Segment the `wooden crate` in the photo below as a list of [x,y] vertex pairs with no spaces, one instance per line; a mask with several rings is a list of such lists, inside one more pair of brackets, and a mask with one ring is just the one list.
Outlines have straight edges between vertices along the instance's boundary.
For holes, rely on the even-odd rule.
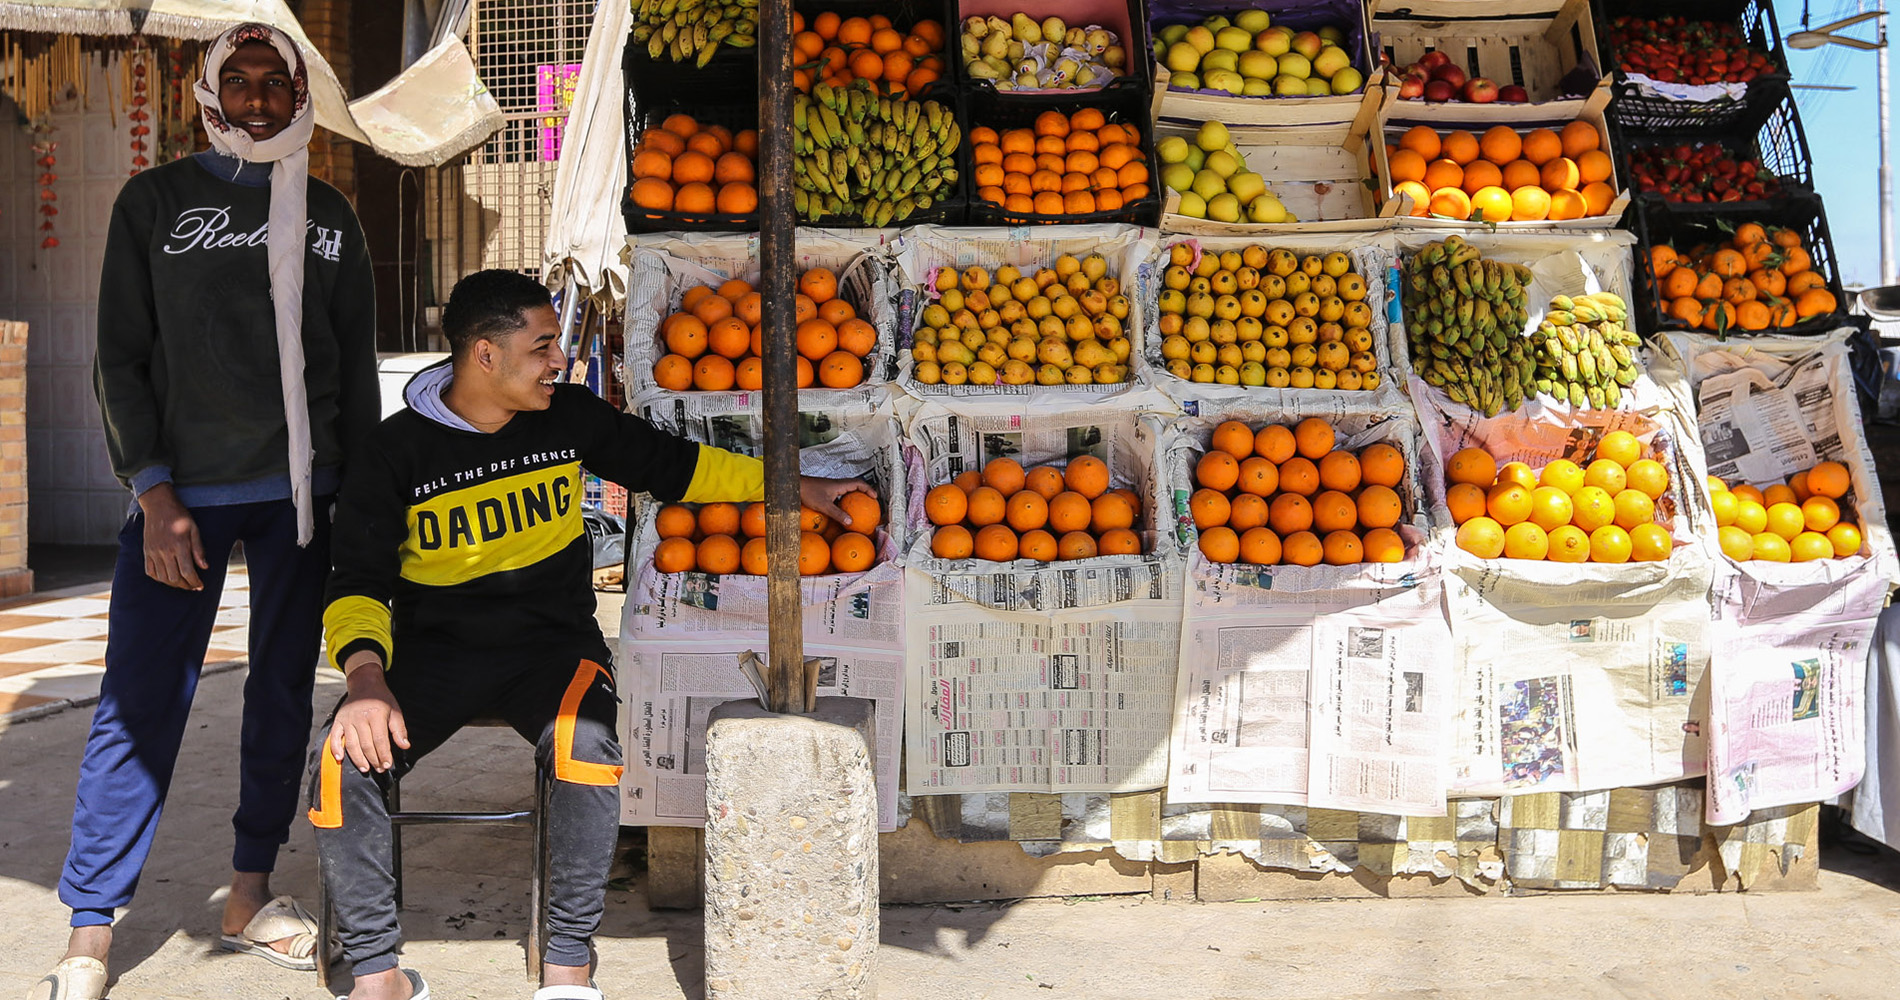
[[1370,143],[1383,211],[1389,208],[1399,228],[1431,228],[1487,230],[1616,229],[1632,197],[1614,167],[1608,182],[1618,193],[1605,214],[1569,220],[1490,223],[1408,215],[1409,204],[1395,204],[1385,146],[1393,143],[1410,127],[1424,123],[1442,133],[1462,129],[1478,134],[1500,123],[1524,132],[1539,127],[1558,129],[1570,121],[1580,119],[1590,122],[1598,131],[1601,149],[1616,157],[1605,113],[1611,95],[1608,88],[1599,87],[1583,104],[1579,113],[1566,114],[1560,101],[1537,105],[1476,104],[1438,105],[1439,114],[1420,116],[1415,102],[1384,102],[1379,109],[1379,125]]
[[1453,102],[1433,104],[1418,99],[1399,101],[1400,70],[1431,51],[1442,51],[1470,75],[1488,77],[1502,86],[1513,83],[1524,86],[1532,104],[1496,105],[1539,115],[1579,117],[1588,97],[1563,98],[1558,82],[1584,59],[1597,71],[1596,91],[1609,87],[1610,77],[1601,66],[1590,0],[1565,0],[1555,14],[1549,11],[1551,0],[1373,0],[1372,22],[1374,59],[1390,59],[1379,80],[1387,92],[1387,101],[1416,111],[1407,115],[1429,123],[1433,118],[1480,105]]
[[[1164,189],[1165,200],[1161,228],[1166,233],[1194,235],[1267,236],[1286,233],[1361,232],[1390,228],[1396,207],[1376,191],[1370,140],[1381,98],[1377,88],[1368,88],[1359,98],[1358,112],[1348,123],[1319,126],[1229,125],[1230,133],[1246,159],[1249,168],[1260,175],[1300,221],[1280,224],[1228,223],[1179,215],[1180,193]],[[1181,121],[1156,120],[1156,142],[1172,134],[1192,139],[1198,127]]]
[[[1152,113],[1157,121],[1164,117],[1198,123],[1211,120],[1230,125],[1310,126],[1349,123],[1356,118],[1365,93],[1378,89],[1378,61],[1368,43],[1370,37],[1365,4],[1355,4],[1358,31],[1347,40],[1354,66],[1366,74],[1361,93],[1321,97],[1236,97],[1200,91],[1170,91],[1171,71],[1153,60],[1151,51],[1143,56],[1154,66]],[[1268,11],[1276,25],[1282,24],[1300,31],[1315,26],[1313,12],[1300,0],[1255,0],[1251,3],[1218,4],[1229,14],[1247,5]],[[1171,18],[1156,10],[1151,20],[1149,37],[1153,39],[1159,27],[1183,21],[1186,15]],[[1199,9],[1197,3],[1180,4],[1175,5]]]

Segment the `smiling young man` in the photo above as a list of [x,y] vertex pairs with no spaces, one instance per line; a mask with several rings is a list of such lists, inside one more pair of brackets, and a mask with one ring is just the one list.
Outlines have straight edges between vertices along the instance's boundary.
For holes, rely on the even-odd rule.
[[138,174],[125,184],[112,211],[100,284],[95,382],[114,471],[138,501],[120,535],[101,692],[81,766],[70,848],[58,887],[73,927],[66,956],[33,992],[57,1000],[90,1000],[102,994],[115,912],[130,903],[158,824],[216,615],[228,556],[241,542],[250,576],[250,659],[244,694],[232,883],[224,907],[221,944],[293,968],[311,969],[315,926],[288,896],[273,899],[268,878],[295,813],[310,723],[328,545],[329,507],[351,448],[372,430],[379,413],[371,271],[359,224],[343,195],[306,175],[306,146],[314,126],[302,57],[284,33],[255,23],[232,29],[212,44],[195,91],[212,149]]
[[[553,779],[549,802],[550,877],[547,942],[539,1000],[601,1000],[589,983],[590,943],[603,911],[609,863],[618,832],[620,763],[612,660],[594,617],[591,549],[581,518],[582,470],[667,501],[749,501],[763,499],[762,462],[660,432],[638,416],[621,413],[583,387],[561,382],[566,363],[547,289],[515,271],[483,271],[460,280],[442,314],[452,358],[418,374],[404,391],[408,408],[391,416],[346,481],[335,521],[337,557],[324,618],[329,655],[349,685],[322,745],[311,751],[310,814],[343,948],[355,978],[351,1000],[395,1000],[428,994],[420,974],[398,967],[400,936],[390,856],[390,824],[384,794],[389,774],[401,775],[473,719],[499,716],[536,747],[538,765]],[[836,498],[869,487],[860,481],[803,478],[803,504],[843,520]]]

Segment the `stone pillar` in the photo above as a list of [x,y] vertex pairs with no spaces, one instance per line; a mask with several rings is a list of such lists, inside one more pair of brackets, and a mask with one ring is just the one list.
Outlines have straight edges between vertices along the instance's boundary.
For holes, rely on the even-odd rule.
[[811,717],[769,714],[751,699],[725,703],[711,713],[706,741],[705,989],[708,1000],[858,1000],[875,996],[874,972],[879,930],[877,800],[871,753],[875,738],[872,701],[855,698],[822,698]]
[[28,487],[26,445],[26,347],[29,330],[27,323],[0,320],[0,599],[29,594],[33,589],[33,574],[27,563],[28,513]]

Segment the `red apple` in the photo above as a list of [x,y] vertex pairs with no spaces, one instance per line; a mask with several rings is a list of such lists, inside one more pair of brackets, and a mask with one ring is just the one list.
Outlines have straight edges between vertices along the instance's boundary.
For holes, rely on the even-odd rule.
[[1496,99],[1501,102],[1514,103],[1529,103],[1528,93],[1524,87],[1514,84],[1500,87]]
[[1449,57],[1442,51],[1435,50],[1426,53],[1414,65],[1429,72],[1436,67],[1449,63]]
[[1475,77],[1467,81],[1462,91],[1463,100],[1474,103],[1490,103],[1498,99],[1498,87],[1492,80],[1482,77]]
[[1448,102],[1455,99],[1457,95],[1457,90],[1452,84],[1442,79],[1434,79],[1426,84],[1423,91],[1423,97],[1427,102],[1438,103]]
[[1423,95],[1427,82],[1427,77],[1420,73],[1414,72],[1407,72],[1401,79],[1399,87],[1399,98],[1404,99],[1416,99]]
[[1455,89],[1462,88],[1468,79],[1464,70],[1453,64],[1447,63],[1434,68],[1431,72],[1432,79],[1445,81]]

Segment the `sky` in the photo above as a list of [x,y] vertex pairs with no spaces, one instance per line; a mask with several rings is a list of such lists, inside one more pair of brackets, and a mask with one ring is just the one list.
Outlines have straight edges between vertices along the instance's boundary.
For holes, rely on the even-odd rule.
[[[1855,87],[1848,92],[1794,90],[1815,173],[1815,186],[1824,199],[1830,232],[1842,263],[1844,285],[1879,285],[1877,86],[1876,53],[1832,45],[1809,51],[1787,49],[1793,83]],[[1855,13],[1858,4],[1853,0],[1775,0],[1775,12],[1783,36],[1801,30],[1803,8],[1807,9],[1811,25],[1818,26]],[[1891,143],[1900,146],[1900,85],[1892,80],[1900,66],[1900,52],[1889,56]],[[1848,30],[1847,34],[1871,40],[1875,37],[1875,24],[1871,21]],[[1900,45],[1900,24],[1888,33]],[[1875,9],[1875,0],[1865,0],[1865,9]]]

